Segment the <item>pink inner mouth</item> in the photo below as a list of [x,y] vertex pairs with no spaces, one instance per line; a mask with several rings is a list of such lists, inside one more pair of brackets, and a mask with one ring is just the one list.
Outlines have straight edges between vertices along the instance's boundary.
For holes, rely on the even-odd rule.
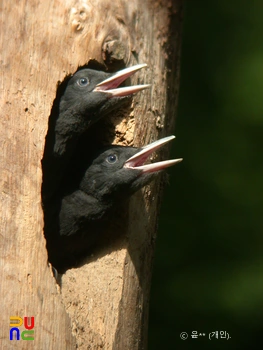
[[175,138],[174,136],[169,136],[156,141],[144,147],[137,153],[128,159],[125,163],[124,167],[137,170],[141,170],[143,174],[144,173],[146,173],[155,172],[164,169],[177,163],[182,161],[182,158],[176,159],[163,161],[154,163],[146,164],[144,166],[144,163],[153,152],[168,142],[169,142]]
[[122,70],[118,72],[114,75],[98,84],[97,85],[93,91],[103,92],[109,94],[109,97],[120,97],[130,95],[139,91],[147,88],[151,86],[148,84],[141,85],[137,85],[126,87],[118,88],[119,85],[129,77],[139,70],[147,66],[146,64],[140,64]]

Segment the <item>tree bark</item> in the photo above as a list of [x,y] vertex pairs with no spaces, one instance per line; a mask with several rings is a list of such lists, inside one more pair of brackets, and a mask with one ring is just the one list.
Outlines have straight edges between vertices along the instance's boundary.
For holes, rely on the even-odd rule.
[[[165,1],[89,0],[44,1],[24,0],[17,2],[1,0],[1,106],[2,110],[0,135],[1,149],[0,155],[1,181],[0,285],[2,303],[0,324],[1,334],[1,348],[20,349],[121,349],[147,349],[148,306],[154,246],[162,185],[161,177],[130,199],[128,217],[123,219],[121,229],[125,227],[125,234],[99,254],[91,258],[80,268],[68,270],[61,278],[60,288],[56,283],[48,263],[43,232],[43,215],[41,205],[41,186],[42,178],[41,161],[48,124],[48,119],[55,95],[58,81],[62,81],[67,73],[72,73],[92,59],[102,62],[130,65],[138,63],[147,63],[149,68],[136,74],[131,83],[152,83],[151,89],[136,95],[129,111],[115,125],[115,143],[139,146],[172,133],[174,126],[178,95],[182,0]],[[9,341],[10,316],[35,316],[34,341]]]

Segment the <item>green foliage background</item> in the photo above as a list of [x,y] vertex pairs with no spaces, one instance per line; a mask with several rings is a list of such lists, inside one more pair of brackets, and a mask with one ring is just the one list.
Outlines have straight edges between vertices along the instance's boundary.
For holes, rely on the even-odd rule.
[[[246,1],[223,0],[219,1],[197,0],[185,1],[179,108],[172,157],[184,157],[184,161],[170,170],[170,186],[167,186],[161,216],[157,244],[150,309],[149,350],[172,349],[260,349],[263,337],[263,153],[263,6],[262,0]],[[232,338],[228,340],[208,340],[208,333],[216,330],[227,331]],[[204,338],[181,340],[179,336],[181,331],[207,333]]]

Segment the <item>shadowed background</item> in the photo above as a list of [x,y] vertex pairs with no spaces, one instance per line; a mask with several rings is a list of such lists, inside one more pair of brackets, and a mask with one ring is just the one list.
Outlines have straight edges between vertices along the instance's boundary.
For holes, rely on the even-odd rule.
[[[169,170],[170,184],[166,188],[161,215],[157,243],[150,307],[149,350],[170,349],[258,349],[263,333],[263,156],[263,1],[231,1],[185,0],[179,107],[172,154],[173,158],[184,157],[184,162]],[[229,332],[230,340],[208,340],[208,333],[216,330]],[[189,332],[196,331],[207,335],[194,339],[181,340],[179,336],[182,331]]]

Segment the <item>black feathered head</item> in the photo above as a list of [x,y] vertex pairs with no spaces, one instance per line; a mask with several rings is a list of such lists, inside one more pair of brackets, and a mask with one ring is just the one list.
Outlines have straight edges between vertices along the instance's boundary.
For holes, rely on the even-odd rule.
[[161,139],[141,148],[118,146],[111,146],[102,150],[93,160],[91,164],[86,171],[84,176],[80,184],[80,189],[84,192],[102,201],[112,201],[124,197],[128,197],[147,184],[152,181],[158,172],[183,160],[181,159],[176,159],[147,164],[144,164],[145,162],[153,152],[176,137],[171,136]]

